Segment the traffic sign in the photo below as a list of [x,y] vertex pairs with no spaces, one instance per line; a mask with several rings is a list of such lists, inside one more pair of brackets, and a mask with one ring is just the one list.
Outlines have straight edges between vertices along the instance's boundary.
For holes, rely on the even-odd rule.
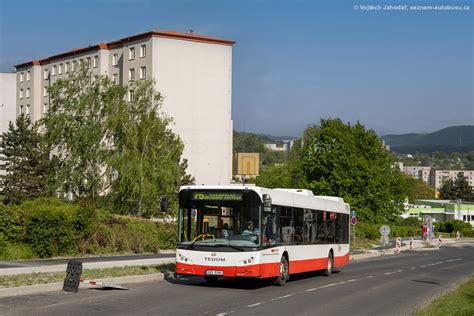
[[351,223],[352,225],[356,225],[357,221],[357,219],[354,215],[351,219]]
[[356,211],[351,211],[351,215],[352,217],[356,217]]
[[389,242],[388,236],[382,236],[380,240],[381,240],[381,243],[386,244]]
[[384,226],[381,226],[379,230],[381,235],[384,236],[388,236],[390,233],[390,227],[386,225],[382,225]]

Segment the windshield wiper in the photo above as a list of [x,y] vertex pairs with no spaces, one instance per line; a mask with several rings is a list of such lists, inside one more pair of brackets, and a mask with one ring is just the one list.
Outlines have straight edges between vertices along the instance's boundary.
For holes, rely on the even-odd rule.
[[227,247],[229,247],[236,250],[241,251],[245,251],[245,249],[241,247],[233,245],[230,244],[230,241],[229,244],[220,244],[209,245],[207,246],[216,247],[222,246]]

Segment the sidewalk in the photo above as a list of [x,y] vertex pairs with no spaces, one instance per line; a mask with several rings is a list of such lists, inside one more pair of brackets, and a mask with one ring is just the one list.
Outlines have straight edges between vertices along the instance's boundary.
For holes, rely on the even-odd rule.
[[[109,261],[95,262],[83,262],[83,270],[94,269],[110,268],[114,267],[135,266],[140,266],[159,265],[166,264],[175,263],[175,255],[170,257],[160,258],[145,259],[127,260]],[[0,269],[0,276],[24,274],[37,273],[42,272],[46,273],[55,272],[65,272],[67,267],[67,263],[60,264],[49,264],[33,266],[16,267],[8,268],[4,268]],[[79,258],[74,258],[73,260],[82,260]]]

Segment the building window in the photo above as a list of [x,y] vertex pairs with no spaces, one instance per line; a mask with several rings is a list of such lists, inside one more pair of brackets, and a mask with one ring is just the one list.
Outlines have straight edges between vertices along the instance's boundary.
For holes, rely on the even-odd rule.
[[26,115],[29,116],[30,114],[30,107],[29,103],[26,107]]
[[141,58],[146,57],[146,45],[141,45],[140,48],[140,56]]
[[26,91],[26,98],[29,98],[30,96],[30,88],[27,88]]
[[24,114],[24,106],[22,105],[20,105],[20,115]]
[[48,92],[47,91],[47,87],[44,87],[43,90],[43,96],[46,97]]
[[135,70],[136,69],[132,68],[130,69],[129,70],[129,79],[130,81],[135,80]]
[[64,64],[60,63],[58,69],[58,73],[59,75],[63,73],[63,65]]
[[134,99],[134,90],[129,90],[129,100],[131,103]]
[[146,67],[144,66],[140,68],[140,79],[145,79],[146,75]]
[[52,68],[52,75],[55,76],[57,72],[57,67],[55,64]]
[[118,74],[113,74],[112,76],[112,80],[114,84],[118,84]]
[[19,98],[22,99],[23,99],[23,89],[20,89],[19,94]]
[[71,71],[75,71],[77,66],[77,62],[74,60],[71,65]]
[[46,114],[48,111],[48,104],[46,103],[44,103],[43,108],[43,114]]
[[19,76],[19,82],[23,82],[24,80],[24,74],[22,71]]
[[86,60],[88,69],[89,68],[91,67],[91,57],[87,57]]
[[43,73],[43,77],[44,79],[48,79],[49,72],[48,69],[44,69]]
[[26,81],[30,81],[30,71],[27,71],[26,76]]
[[113,54],[112,65],[114,65],[114,66],[118,65],[118,54]]
[[70,63],[68,62],[66,62],[65,65],[64,71],[66,74],[69,70],[69,67]]
[[99,58],[98,56],[94,56],[93,59],[93,67],[98,67],[99,62]]
[[134,47],[130,47],[129,50],[129,60],[131,60],[135,59],[135,49]]

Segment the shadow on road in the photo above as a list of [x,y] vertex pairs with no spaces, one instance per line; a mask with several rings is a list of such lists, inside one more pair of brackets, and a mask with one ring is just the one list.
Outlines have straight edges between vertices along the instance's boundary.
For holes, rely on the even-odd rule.
[[[213,288],[239,289],[244,290],[256,290],[261,288],[273,286],[273,279],[265,279],[241,278],[235,279],[223,278],[211,283],[206,281],[203,277],[193,276],[181,276],[177,277],[171,273],[166,274],[164,279],[168,282],[172,284],[188,286],[193,286]],[[314,278],[325,278],[322,271],[314,271],[312,272],[300,273],[291,275],[289,283],[296,282],[302,280]],[[336,274],[340,272],[339,270],[335,270],[332,274]]]

